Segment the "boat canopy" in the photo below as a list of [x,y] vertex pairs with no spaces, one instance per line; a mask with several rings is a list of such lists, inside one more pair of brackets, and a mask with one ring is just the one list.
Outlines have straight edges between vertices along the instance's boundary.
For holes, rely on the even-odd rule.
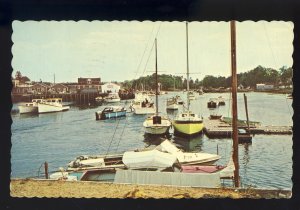
[[168,140],[167,139],[164,141],[158,146],[156,147],[159,149],[161,148],[162,151],[165,151],[171,154],[175,154],[179,152],[181,152],[181,150],[179,149],[173,144]]
[[128,168],[136,169],[139,168],[147,168],[164,169],[170,167],[172,167],[176,162],[177,164],[177,159],[174,155],[167,153],[161,152],[157,150],[152,150],[148,151],[143,151],[139,152],[129,151],[124,153],[122,161]]

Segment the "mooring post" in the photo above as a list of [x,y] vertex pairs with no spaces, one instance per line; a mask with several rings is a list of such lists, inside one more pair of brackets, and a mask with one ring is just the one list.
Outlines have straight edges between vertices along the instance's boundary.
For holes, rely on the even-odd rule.
[[45,178],[48,179],[48,163],[46,162],[44,163],[45,173]]

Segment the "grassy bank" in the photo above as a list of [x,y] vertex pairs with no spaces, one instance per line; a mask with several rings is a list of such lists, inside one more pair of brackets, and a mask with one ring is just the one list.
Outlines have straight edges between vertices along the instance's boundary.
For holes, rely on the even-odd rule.
[[10,193],[12,197],[49,197],[56,198],[60,197],[69,198],[141,198],[218,198],[274,198],[288,198],[292,195],[290,191],[251,189],[245,189],[219,188],[215,189],[207,188],[178,187],[164,186],[135,185],[127,184],[119,184],[95,182],[60,181],[50,180],[17,179],[12,179],[10,185],[11,192]]

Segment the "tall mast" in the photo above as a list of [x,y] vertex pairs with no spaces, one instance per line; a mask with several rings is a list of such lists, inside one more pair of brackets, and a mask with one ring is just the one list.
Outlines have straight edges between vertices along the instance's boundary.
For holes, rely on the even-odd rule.
[[155,66],[156,74],[155,72],[156,78],[155,78],[156,80],[156,117],[158,114],[158,82],[157,67],[157,40],[155,37]]
[[188,22],[186,22],[186,43],[187,59],[187,99],[188,111],[189,109],[190,104],[189,97],[189,63],[188,48]]
[[236,64],[236,27],[235,22],[233,19],[230,23],[231,35],[231,60],[232,80],[232,116],[233,142],[233,160],[235,168],[234,175],[234,181],[235,187],[239,187],[239,170],[238,149],[238,133],[237,120],[238,116],[237,109],[237,85]]

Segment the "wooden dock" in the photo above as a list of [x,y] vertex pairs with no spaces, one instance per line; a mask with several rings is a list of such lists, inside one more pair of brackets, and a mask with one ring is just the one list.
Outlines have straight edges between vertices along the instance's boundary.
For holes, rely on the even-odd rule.
[[[204,119],[204,131],[206,135],[210,138],[230,138],[232,134],[232,128],[230,124],[226,123],[219,119],[215,120],[208,119]],[[261,134],[280,135],[291,135],[292,133],[292,126],[264,126],[259,125],[255,126],[251,126],[250,129],[251,134]],[[243,126],[238,128],[247,128]]]

